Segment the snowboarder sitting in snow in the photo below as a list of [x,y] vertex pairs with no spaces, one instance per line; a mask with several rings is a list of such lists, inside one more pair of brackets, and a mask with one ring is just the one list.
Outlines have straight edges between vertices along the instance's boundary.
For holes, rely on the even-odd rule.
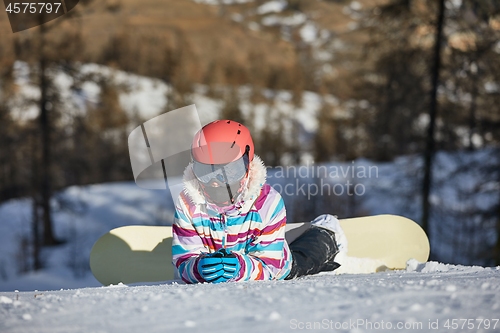
[[194,137],[191,150],[192,160],[184,172],[184,190],[178,198],[173,229],[173,262],[180,277],[187,283],[283,279],[290,279],[323,271],[332,271],[340,266],[334,260],[339,250],[336,239],[345,239],[337,219],[330,215],[322,215],[313,221],[310,228],[289,245],[285,239],[286,212],[283,200],[279,193],[266,182],[266,169],[262,161],[254,152],[254,145],[249,130],[238,122],[227,120],[213,121],[201,129]]

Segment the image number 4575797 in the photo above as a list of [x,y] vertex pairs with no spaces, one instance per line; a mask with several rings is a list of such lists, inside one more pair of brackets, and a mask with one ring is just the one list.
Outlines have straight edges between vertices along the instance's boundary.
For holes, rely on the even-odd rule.
[[55,19],[66,14],[78,4],[79,0],[41,0],[37,1],[15,0],[4,0],[5,8],[5,12],[7,13],[13,33],[17,32],[35,27]]

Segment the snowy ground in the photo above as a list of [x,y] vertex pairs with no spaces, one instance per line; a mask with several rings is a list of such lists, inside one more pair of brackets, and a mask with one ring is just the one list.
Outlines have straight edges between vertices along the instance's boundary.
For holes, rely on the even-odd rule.
[[500,332],[500,268],[487,268],[445,265],[431,262],[424,265],[414,265],[405,271],[355,275],[336,275],[322,274],[289,281],[274,281],[215,284],[184,285],[173,282],[146,286],[118,286],[55,291],[9,292],[0,292],[0,332],[6,332],[150,332],[282,332],[302,330],[328,330],[342,332],[399,331],[449,332]]

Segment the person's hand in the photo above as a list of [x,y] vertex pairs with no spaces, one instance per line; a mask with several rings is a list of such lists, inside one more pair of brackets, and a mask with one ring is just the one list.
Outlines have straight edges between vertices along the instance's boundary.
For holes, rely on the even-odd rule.
[[230,251],[222,249],[214,253],[204,254],[199,259],[197,268],[200,275],[206,282],[215,283],[225,282],[237,276],[240,269],[240,265],[237,257]]

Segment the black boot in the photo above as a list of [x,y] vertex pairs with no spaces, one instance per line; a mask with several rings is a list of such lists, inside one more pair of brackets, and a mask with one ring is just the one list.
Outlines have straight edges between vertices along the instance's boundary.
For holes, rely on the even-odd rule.
[[339,250],[335,240],[335,232],[321,227],[312,226],[294,241],[290,245],[293,261],[291,271],[286,279],[290,279],[306,275],[316,274],[322,271],[332,271],[341,265],[333,261]]

